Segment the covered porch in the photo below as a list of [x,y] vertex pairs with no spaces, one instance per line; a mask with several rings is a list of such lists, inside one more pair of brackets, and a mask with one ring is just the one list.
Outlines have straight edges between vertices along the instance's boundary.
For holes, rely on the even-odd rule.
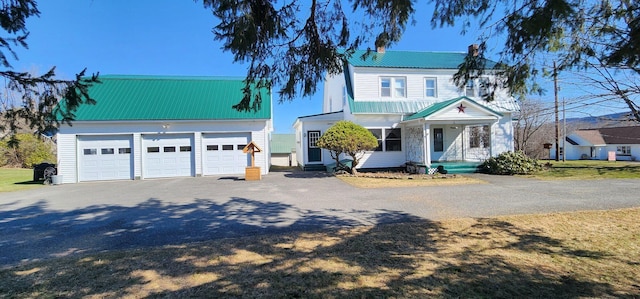
[[439,165],[462,169],[466,172],[474,168],[483,161],[498,153],[494,145],[500,141],[499,135],[501,114],[481,105],[465,96],[433,105],[409,117],[402,122],[406,133],[407,161],[419,165],[423,165],[427,168],[433,168]]

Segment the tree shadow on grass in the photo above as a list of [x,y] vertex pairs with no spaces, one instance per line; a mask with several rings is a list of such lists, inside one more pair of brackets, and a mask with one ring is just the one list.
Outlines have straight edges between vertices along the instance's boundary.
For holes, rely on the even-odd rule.
[[[519,255],[557,256],[568,258],[607,259],[608,253],[580,251],[565,245],[562,240],[549,237],[537,230],[521,228],[508,222],[491,219],[477,219],[466,228],[452,228],[437,222],[421,219],[396,211],[338,211],[349,217],[315,211],[302,211],[285,204],[260,202],[243,198],[233,198],[223,204],[202,198],[189,205],[165,205],[153,199],[133,208],[101,206],[65,213],[46,213],[44,203],[2,215],[2,233],[13,237],[2,243],[3,249],[22,250],[21,242],[44,248],[48,236],[62,238],[57,246],[47,250],[49,254],[77,248],[87,250],[101,248],[108,252],[55,259],[48,262],[34,262],[0,272],[0,293],[18,297],[40,296],[49,297],[114,297],[273,298],[326,298],[443,297],[448,298],[471,297],[502,298],[527,297],[543,298],[624,297],[609,284],[548,267],[534,267],[517,259]],[[352,217],[364,218],[374,226],[363,226]],[[13,234],[28,232],[22,242]],[[130,246],[139,249],[125,251],[119,250]],[[504,250],[511,254],[497,254]]]

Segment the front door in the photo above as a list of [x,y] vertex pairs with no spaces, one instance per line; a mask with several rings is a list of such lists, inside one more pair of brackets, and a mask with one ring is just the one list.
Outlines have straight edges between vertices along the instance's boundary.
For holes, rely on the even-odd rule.
[[320,131],[308,131],[307,135],[308,141],[308,150],[307,148],[308,156],[308,162],[312,163],[315,162],[321,162],[322,160],[321,150],[322,149],[317,146],[317,142],[321,135]]

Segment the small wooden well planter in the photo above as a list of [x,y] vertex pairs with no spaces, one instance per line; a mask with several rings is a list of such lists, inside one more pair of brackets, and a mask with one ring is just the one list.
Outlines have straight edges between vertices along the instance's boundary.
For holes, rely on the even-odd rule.
[[255,152],[260,152],[262,151],[258,145],[251,141],[248,145],[243,148],[243,153],[251,153],[251,166],[245,167],[245,180],[250,181],[261,180],[261,168],[255,166]]

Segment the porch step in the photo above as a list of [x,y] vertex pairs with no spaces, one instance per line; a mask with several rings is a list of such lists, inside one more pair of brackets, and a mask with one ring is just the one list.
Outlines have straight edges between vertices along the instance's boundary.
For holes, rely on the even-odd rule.
[[440,165],[442,165],[448,174],[457,174],[474,173],[479,172],[479,166],[483,163],[479,162],[432,162],[431,168],[436,168]]
[[321,164],[308,164],[303,167],[303,171],[326,171],[326,169],[325,165]]

